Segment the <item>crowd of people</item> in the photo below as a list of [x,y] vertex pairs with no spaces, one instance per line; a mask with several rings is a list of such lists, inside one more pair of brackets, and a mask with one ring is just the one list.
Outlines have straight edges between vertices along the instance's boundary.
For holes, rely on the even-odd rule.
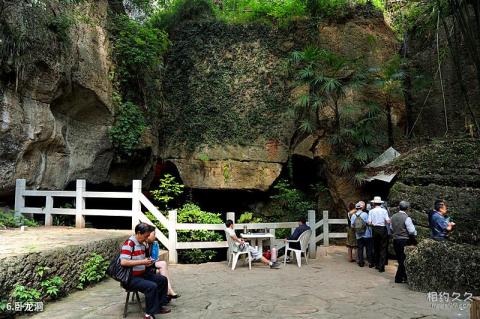
[[[379,272],[384,272],[388,261],[388,248],[390,239],[393,239],[393,246],[398,262],[398,268],[395,277],[395,283],[405,283],[407,279],[404,262],[406,257],[405,252],[405,246],[416,244],[417,231],[411,218],[408,214],[411,205],[405,201],[400,202],[398,208],[398,212],[390,216],[389,212],[384,202],[379,196],[375,196],[370,205],[366,205],[362,200],[356,203],[350,203],[348,207],[347,218],[348,225],[347,232],[347,248],[349,261],[353,262],[357,262],[359,267],[365,267],[365,253],[369,268],[375,267]],[[447,206],[444,200],[436,200],[434,204],[434,210],[428,213],[431,232],[431,238],[439,241],[446,240],[448,233],[452,230],[455,225],[447,216]],[[356,260],[353,258],[356,250]]]
[[[407,215],[411,205],[405,201],[399,202],[399,211],[391,216],[380,197],[376,196],[368,206],[364,201],[349,204],[347,215],[348,225],[347,237],[348,257],[351,262],[357,262],[359,267],[364,267],[367,260],[369,268],[375,267],[379,272],[385,272],[385,266],[388,262],[388,247],[390,238],[393,238],[393,247],[398,260],[398,268],[395,277],[395,283],[403,283],[407,281],[404,262],[405,258],[405,246],[415,243],[417,232],[411,217]],[[168,271],[167,262],[152,259],[152,245],[155,241],[155,227],[145,223],[139,223],[135,228],[135,233],[125,241],[121,249],[120,259],[121,266],[131,268],[131,278],[125,289],[140,291],[145,294],[146,305],[144,319],[153,319],[155,314],[168,313],[172,310],[164,306],[172,299],[180,297],[174,290]],[[431,230],[431,238],[441,241],[446,240],[455,225],[447,216],[447,206],[444,200],[437,200],[434,204],[434,210],[429,213],[428,217]],[[255,248],[236,236],[232,219],[225,222],[227,235],[234,241],[238,250],[249,250],[253,259],[261,261],[273,269],[277,269],[279,264],[267,259]],[[299,225],[290,237],[284,240],[297,240],[302,233],[310,229],[303,217],[298,220]],[[278,256],[284,253],[279,251]]]

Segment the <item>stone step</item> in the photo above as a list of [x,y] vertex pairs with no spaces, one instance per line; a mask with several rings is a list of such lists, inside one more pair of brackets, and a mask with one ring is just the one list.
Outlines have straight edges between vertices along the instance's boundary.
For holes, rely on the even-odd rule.
[[168,250],[160,250],[159,253],[159,260],[166,261],[168,264],[169,260],[169,257]]

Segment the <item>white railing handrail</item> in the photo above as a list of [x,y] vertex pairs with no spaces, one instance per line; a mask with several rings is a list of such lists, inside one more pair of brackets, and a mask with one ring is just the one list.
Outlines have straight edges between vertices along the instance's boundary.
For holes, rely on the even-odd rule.
[[153,214],[156,219],[163,225],[168,229],[169,222],[167,218],[162,214],[158,208],[151,203],[145,195],[141,194],[139,196],[140,203],[143,204],[148,211]]
[[[53,220],[52,215],[59,214],[76,216],[76,227],[85,227],[85,216],[123,216],[132,218],[132,229],[141,221],[154,225],[142,210],[142,205],[153,215],[168,232],[168,237],[156,226],[156,237],[169,252],[169,262],[177,263],[177,249],[210,248],[221,248],[228,247],[227,241],[209,242],[177,242],[177,231],[189,231],[200,230],[221,231],[225,230],[225,224],[211,224],[177,223],[177,211],[172,209],[166,217],[142,192],[141,180],[133,180],[131,192],[104,192],[86,191],[86,180],[77,180],[75,191],[26,190],[26,179],[17,179],[16,183],[15,204],[15,214],[45,214],[45,225],[52,225]],[[312,229],[312,234],[309,244],[310,257],[315,258],[317,243],[322,241],[324,246],[329,246],[329,238],[347,238],[347,233],[333,233],[329,231],[329,225],[335,224],[346,225],[348,220],[341,218],[330,219],[327,211],[323,211],[323,219],[316,221],[315,211],[311,210],[308,213],[308,224]],[[85,198],[120,198],[132,200],[132,210],[89,209],[85,208]],[[233,225],[236,230],[243,230],[266,229],[275,236],[276,229],[290,228],[292,232],[298,226],[297,222],[267,222],[263,223],[240,223]],[[53,208],[53,197],[68,197],[75,198],[75,208]],[[24,199],[29,196],[46,198],[46,207],[26,207]],[[281,248],[283,241],[274,237],[273,243]],[[235,213],[228,212],[226,218],[235,221]],[[318,229],[323,230],[322,234],[316,235]]]

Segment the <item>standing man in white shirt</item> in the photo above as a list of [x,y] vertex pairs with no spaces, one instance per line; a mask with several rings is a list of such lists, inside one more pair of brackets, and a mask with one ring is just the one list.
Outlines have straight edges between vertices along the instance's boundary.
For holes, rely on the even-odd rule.
[[417,234],[416,230],[414,226],[411,218],[407,215],[407,211],[410,206],[408,202],[402,200],[399,204],[399,212],[393,215],[391,219],[392,230],[393,234],[393,245],[398,262],[399,265],[396,274],[395,279],[395,283],[402,283],[407,281],[404,263],[405,259],[405,254],[404,249],[408,242],[410,236],[416,236]]
[[384,272],[387,255],[388,233],[387,226],[391,221],[388,215],[388,211],[380,206],[385,202],[382,201],[380,196],[375,196],[372,202],[374,208],[369,211],[368,224],[372,226],[373,230],[374,256],[375,265],[379,272]]

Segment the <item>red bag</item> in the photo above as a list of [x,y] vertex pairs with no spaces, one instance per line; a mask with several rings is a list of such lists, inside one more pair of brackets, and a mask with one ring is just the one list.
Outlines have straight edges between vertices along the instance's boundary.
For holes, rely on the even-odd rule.
[[272,259],[271,258],[271,254],[270,250],[266,250],[268,251],[263,252],[263,257],[264,257],[268,260]]

